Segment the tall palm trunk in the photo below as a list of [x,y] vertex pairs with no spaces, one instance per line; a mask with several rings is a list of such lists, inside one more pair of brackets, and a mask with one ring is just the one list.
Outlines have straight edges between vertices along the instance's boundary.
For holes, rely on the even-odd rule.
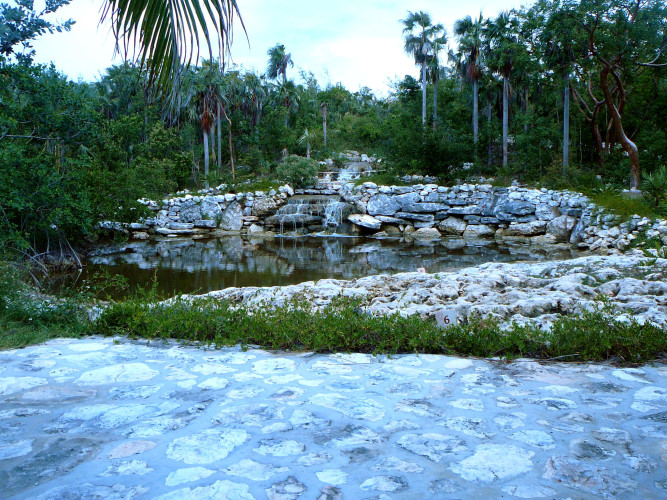
[[204,172],[206,179],[205,184],[208,188],[209,163],[209,131],[205,129],[202,129],[203,138],[204,154]]
[[425,60],[422,64],[422,124],[425,125],[426,121],[426,64]]
[[327,144],[327,104],[325,101],[321,106],[322,113],[323,119],[323,139],[324,145],[326,148]]
[[489,93],[488,97],[488,101],[486,110],[487,120],[487,133],[488,137],[487,142],[487,165],[490,167],[492,163],[492,144],[491,133],[492,125],[491,127],[492,121],[492,110],[491,97]]
[[221,171],[222,167],[222,161],[221,130],[221,106],[218,100],[217,107],[216,121],[217,131],[217,156],[218,170]]
[[473,134],[475,149],[477,144],[479,135],[478,124],[478,115],[479,111],[478,106],[478,81],[475,77],[473,80]]
[[438,84],[438,81],[437,74],[434,80],[434,85],[433,108],[433,129],[436,130],[437,126],[438,117],[437,106]]
[[570,96],[569,85],[570,77],[569,72],[564,75],[564,109],[563,132],[563,165],[562,172],[565,176],[569,160],[569,134]]
[[230,161],[232,177],[232,180],[235,180],[235,168],[233,148],[232,135],[232,122],[228,115],[227,115],[225,107],[219,104],[222,112],[225,118],[228,123],[228,143],[230,154]]
[[509,81],[508,76],[504,75],[503,78],[503,93],[502,128],[503,126],[502,134],[503,166],[506,166],[508,162],[508,133],[509,111],[508,107],[509,95]]

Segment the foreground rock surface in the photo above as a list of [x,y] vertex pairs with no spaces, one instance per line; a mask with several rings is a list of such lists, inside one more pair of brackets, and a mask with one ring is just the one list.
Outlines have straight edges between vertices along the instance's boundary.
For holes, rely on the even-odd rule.
[[605,364],[541,364],[527,359],[509,363],[430,355],[373,356],[364,354],[319,355],[232,348],[215,350],[162,343],[93,338],[57,341],[0,354],[0,497],[47,499],[76,498],[246,499],[347,498],[661,498],[667,494],[667,365],[621,369]]
[[514,263],[490,263],[451,272],[433,274],[419,273],[405,273],[373,276],[352,280],[338,280],[328,279],[281,287],[264,287],[228,288],[220,291],[210,292],[209,296],[249,306],[285,305],[295,296],[304,296],[320,308],[339,295],[358,298],[369,313],[433,316],[442,309],[456,310],[459,318],[470,318],[476,316],[493,316],[506,326],[515,323],[522,324],[532,322],[546,329],[561,315],[574,314],[601,307],[604,298],[617,320],[648,322],[667,328],[667,259],[648,259],[642,252],[637,251],[621,256],[588,256],[561,261]]

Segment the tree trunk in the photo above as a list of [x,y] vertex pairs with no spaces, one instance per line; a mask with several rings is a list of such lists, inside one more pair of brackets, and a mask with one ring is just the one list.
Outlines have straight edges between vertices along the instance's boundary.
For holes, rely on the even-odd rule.
[[478,105],[478,80],[474,78],[473,83],[473,137],[475,145],[477,144],[479,132],[478,127],[478,112],[479,114]]
[[527,135],[529,127],[527,118],[529,106],[528,95],[529,90],[527,85],[524,90],[524,123],[523,127],[524,129],[524,134]]
[[503,96],[502,103],[503,101],[502,118],[502,146],[503,154],[502,165],[507,167],[508,159],[508,133],[509,111],[508,107],[509,87],[509,80],[507,76],[503,76]]
[[221,134],[221,105],[219,101],[217,104],[217,141],[218,151],[217,155],[218,169],[220,172],[222,169],[222,157]]
[[488,136],[487,143],[487,165],[490,167],[492,163],[492,147],[491,132],[492,126],[491,128],[492,118],[492,107],[490,97],[488,102],[486,110],[487,118],[487,132]]
[[569,129],[570,107],[570,94],[569,83],[570,77],[569,72],[564,75],[564,105],[563,138],[563,167],[562,172],[565,176],[569,161]]
[[311,157],[310,150],[311,148],[309,140],[307,140],[307,158],[309,158]]
[[426,64],[424,61],[422,64],[422,124],[425,125],[426,121]]
[[325,101],[321,106],[322,113],[323,119],[323,138],[324,146],[327,147],[327,104]]
[[437,128],[438,115],[437,110],[437,103],[438,85],[438,81],[437,77],[434,81],[434,90],[433,103],[434,101],[433,110],[433,129],[436,130]]
[[231,119],[227,115],[225,107],[221,105],[221,110],[225,118],[228,123],[228,142],[230,154],[230,161],[232,177],[232,180],[235,180],[235,167],[233,150],[232,135],[232,123]]
[[623,127],[621,114],[619,108],[624,108],[625,94],[626,91],[617,75],[613,74],[614,79],[618,88],[619,96],[619,107],[614,104],[608,81],[609,73],[614,70],[605,64],[600,74],[601,87],[605,96],[605,102],[613,123],[616,138],[617,138],[630,158],[632,167],[631,166],[630,182],[631,188],[639,188],[641,169],[640,171],[638,149],[634,142],[629,139],[625,132]]
[[206,179],[205,186],[208,187],[209,163],[209,134],[207,130],[203,129],[202,131],[203,135],[204,159],[204,165],[205,169],[204,172]]

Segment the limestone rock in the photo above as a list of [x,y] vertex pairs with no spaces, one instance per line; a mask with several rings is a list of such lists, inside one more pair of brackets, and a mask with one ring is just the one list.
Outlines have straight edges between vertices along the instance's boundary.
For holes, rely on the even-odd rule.
[[238,202],[234,201],[224,210],[221,217],[220,228],[227,231],[237,231],[241,229],[243,225],[242,219],[243,211],[241,206]]
[[211,197],[204,197],[201,203],[201,211],[203,216],[207,219],[214,220],[220,217],[222,211],[220,207],[216,201]]
[[450,235],[461,235],[465,230],[468,224],[463,220],[456,217],[449,217],[441,222],[438,226],[440,230],[443,234]]
[[481,224],[477,225],[468,225],[463,233],[463,238],[491,238],[495,236],[496,230],[489,226]]
[[531,222],[521,223],[512,222],[509,227],[504,232],[505,235],[510,236],[536,236],[545,233],[547,222],[540,220],[536,220]]
[[401,206],[394,196],[390,196],[385,194],[378,194],[370,198],[367,205],[367,211],[369,215],[373,216],[377,215],[392,216],[398,211],[400,210]]
[[353,214],[348,216],[348,220],[355,225],[375,230],[379,230],[381,226],[381,222],[377,219],[369,215],[363,214]]
[[555,236],[558,241],[568,241],[576,223],[576,219],[566,215],[562,215],[548,222],[546,229],[547,233]]
[[202,220],[202,211],[200,206],[190,198],[181,204],[180,217],[181,221],[185,223],[192,223],[197,220]]
[[422,240],[436,240],[441,238],[441,233],[435,228],[420,228],[410,235],[412,238]]

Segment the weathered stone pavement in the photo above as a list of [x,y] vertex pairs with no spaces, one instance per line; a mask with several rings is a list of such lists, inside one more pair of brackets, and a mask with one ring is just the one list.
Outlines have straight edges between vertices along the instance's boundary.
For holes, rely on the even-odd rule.
[[0,497],[40,499],[81,498],[247,499],[484,498],[667,498],[667,365],[622,369],[603,364],[540,364],[526,359],[509,363],[438,356],[311,355],[233,348],[218,350],[97,338],[59,340],[21,350],[0,352]]

